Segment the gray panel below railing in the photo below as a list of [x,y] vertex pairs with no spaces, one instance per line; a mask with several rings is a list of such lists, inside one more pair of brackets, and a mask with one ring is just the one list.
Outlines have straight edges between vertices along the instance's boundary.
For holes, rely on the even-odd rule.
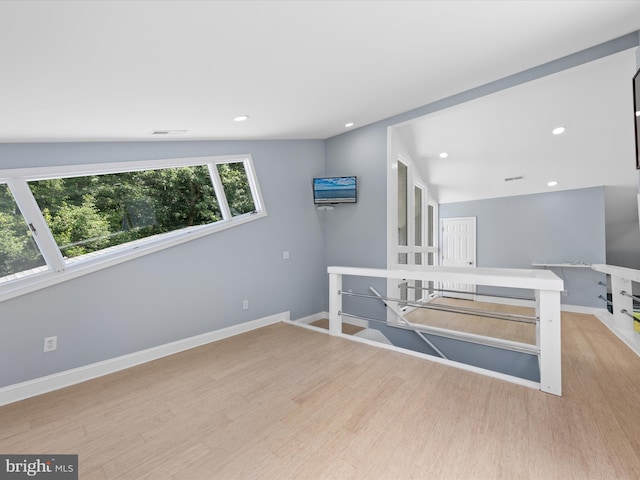
[[[433,335],[426,335],[431,342],[446,355],[449,360],[516,377],[535,382],[540,382],[540,374],[538,357],[534,355],[506,350]],[[440,356],[413,331],[400,329],[381,324],[376,324],[369,327],[381,331],[389,340],[395,346],[436,357]]]

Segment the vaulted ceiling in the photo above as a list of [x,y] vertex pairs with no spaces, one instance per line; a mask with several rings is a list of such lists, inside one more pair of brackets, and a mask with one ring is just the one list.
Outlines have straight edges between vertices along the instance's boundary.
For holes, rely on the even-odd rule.
[[[640,29],[640,2],[634,1],[397,1],[59,1],[0,1],[0,142],[246,139],[324,139],[346,131],[345,123],[354,122],[353,129],[575,52]],[[249,115],[245,122],[232,121],[238,115]],[[515,168],[504,175],[525,173]],[[152,131],[173,131],[155,136]]]

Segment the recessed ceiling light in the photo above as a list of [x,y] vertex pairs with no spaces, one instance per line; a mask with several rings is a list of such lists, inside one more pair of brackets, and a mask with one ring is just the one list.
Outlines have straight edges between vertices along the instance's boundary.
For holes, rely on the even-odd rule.
[[447,152],[443,152],[439,154],[439,157],[443,159],[448,157],[448,153]]
[[558,126],[560,127],[557,127],[552,130],[552,134],[555,135],[559,135],[565,132],[566,128],[562,126]]
[[558,185],[558,182],[554,180],[552,180],[547,183],[547,186],[552,187],[553,187]]
[[349,122],[345,124],[346,129],[347,128],[349,128],[355,125],[354,124],[353,122]]
[[245,121],[250,118],[249,117],[248,115],[242,115],[235,117],[233,120],[237,122],[241,122]]

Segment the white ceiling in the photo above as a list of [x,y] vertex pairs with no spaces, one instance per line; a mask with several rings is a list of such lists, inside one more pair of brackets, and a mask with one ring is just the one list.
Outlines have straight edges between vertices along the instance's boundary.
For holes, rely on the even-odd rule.
[[[634,187],[631,192],[638,189],[638,178],[635,167],[634,122],[631,80],[636,70],[636,48],[628,50],[422,117],[395,128],[407,153],[417,164],[439,202],[445,203],[605,185]],[[566,132],[555,137],[551,132],[556,126],[565,126]],[[549,188],[546,183],[552,180],[558,181],[557,187]],[[448,152],[446,160],[439,157],[440,152]],[[524,177],[520,180],[504,181],[515,177]]]
[[[155,140],[152,130],[188,130],[172,140],[326,138],[343,132],[346,121],[361,126],[429,103],[640,29],[640,1],[417,1],[182,1],[0,1],[0,142]],[[239,114],[250,114],[250,120],[238,124],[231,119]]]

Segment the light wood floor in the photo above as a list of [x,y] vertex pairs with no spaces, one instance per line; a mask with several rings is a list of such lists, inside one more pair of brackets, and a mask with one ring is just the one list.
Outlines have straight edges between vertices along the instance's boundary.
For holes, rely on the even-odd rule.
[[[449,329],[524,343],[536,344],[535,324],[502,320],[486,317],[440,311],[418,308],[405,316],[408,320],[414,323]],[[441,297],[433,300],[431,304],[457,306],[494,312],[534,316],[535,312],[534,308],[516,306],[477,301],[472,301],[461,299]]]
[[564,397],[560,397],[366,345],[285,324],[274,325],[55,392],[0,408],[0,453],[79,453],[81,480],[106,479],[368,479],[640,479],[640,360],[591,315],[563,314],[563,361]]

